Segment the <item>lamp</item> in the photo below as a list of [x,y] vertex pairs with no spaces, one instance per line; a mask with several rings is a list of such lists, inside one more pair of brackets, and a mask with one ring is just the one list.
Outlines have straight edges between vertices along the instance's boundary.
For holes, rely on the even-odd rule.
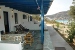
[[13,13],[13,10],[12,11]]
[[[12,16],[13,19],[13,14]],[[12,12],[13,13],[13,9]]]

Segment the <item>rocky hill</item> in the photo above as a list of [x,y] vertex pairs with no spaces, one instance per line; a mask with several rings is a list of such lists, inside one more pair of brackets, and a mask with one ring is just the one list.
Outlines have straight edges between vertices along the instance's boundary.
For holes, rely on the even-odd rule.
[[70,19],[70,14],[69,16],[68,11],[62,11],[64,12],[60,12],[52,15],[48,15],[45,17],[49,17],[51,19],[61,19],[59,20],[64,19]]

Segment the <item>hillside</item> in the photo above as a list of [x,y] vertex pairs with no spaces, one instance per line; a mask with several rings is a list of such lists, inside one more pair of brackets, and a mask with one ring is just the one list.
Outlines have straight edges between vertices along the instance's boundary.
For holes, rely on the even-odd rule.
[[52,15],[48,15],[45,17],[49,17],[51,19],[70,19],[70,14],[69,16],[68,11],[62,11],[64,12],[60,12]]

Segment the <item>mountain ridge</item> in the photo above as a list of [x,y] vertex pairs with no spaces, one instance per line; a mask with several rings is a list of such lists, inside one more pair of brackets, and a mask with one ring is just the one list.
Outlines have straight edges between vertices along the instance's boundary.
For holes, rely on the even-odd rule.
[[63,12],[59,12],[55,14],[51,15],[47,15],[46,17],[50,17],[49,18],[54,20],[57,19],[61,19],[59,20],[64,19],[70,19],[71,17],[68,13],[68,11],[61,11]]

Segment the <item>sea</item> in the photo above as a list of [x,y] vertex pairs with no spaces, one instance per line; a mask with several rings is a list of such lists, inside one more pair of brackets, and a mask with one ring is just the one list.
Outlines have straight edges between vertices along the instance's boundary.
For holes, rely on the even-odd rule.
[[68,24],[69,21],[67,20],[54,20],[60,23]]

